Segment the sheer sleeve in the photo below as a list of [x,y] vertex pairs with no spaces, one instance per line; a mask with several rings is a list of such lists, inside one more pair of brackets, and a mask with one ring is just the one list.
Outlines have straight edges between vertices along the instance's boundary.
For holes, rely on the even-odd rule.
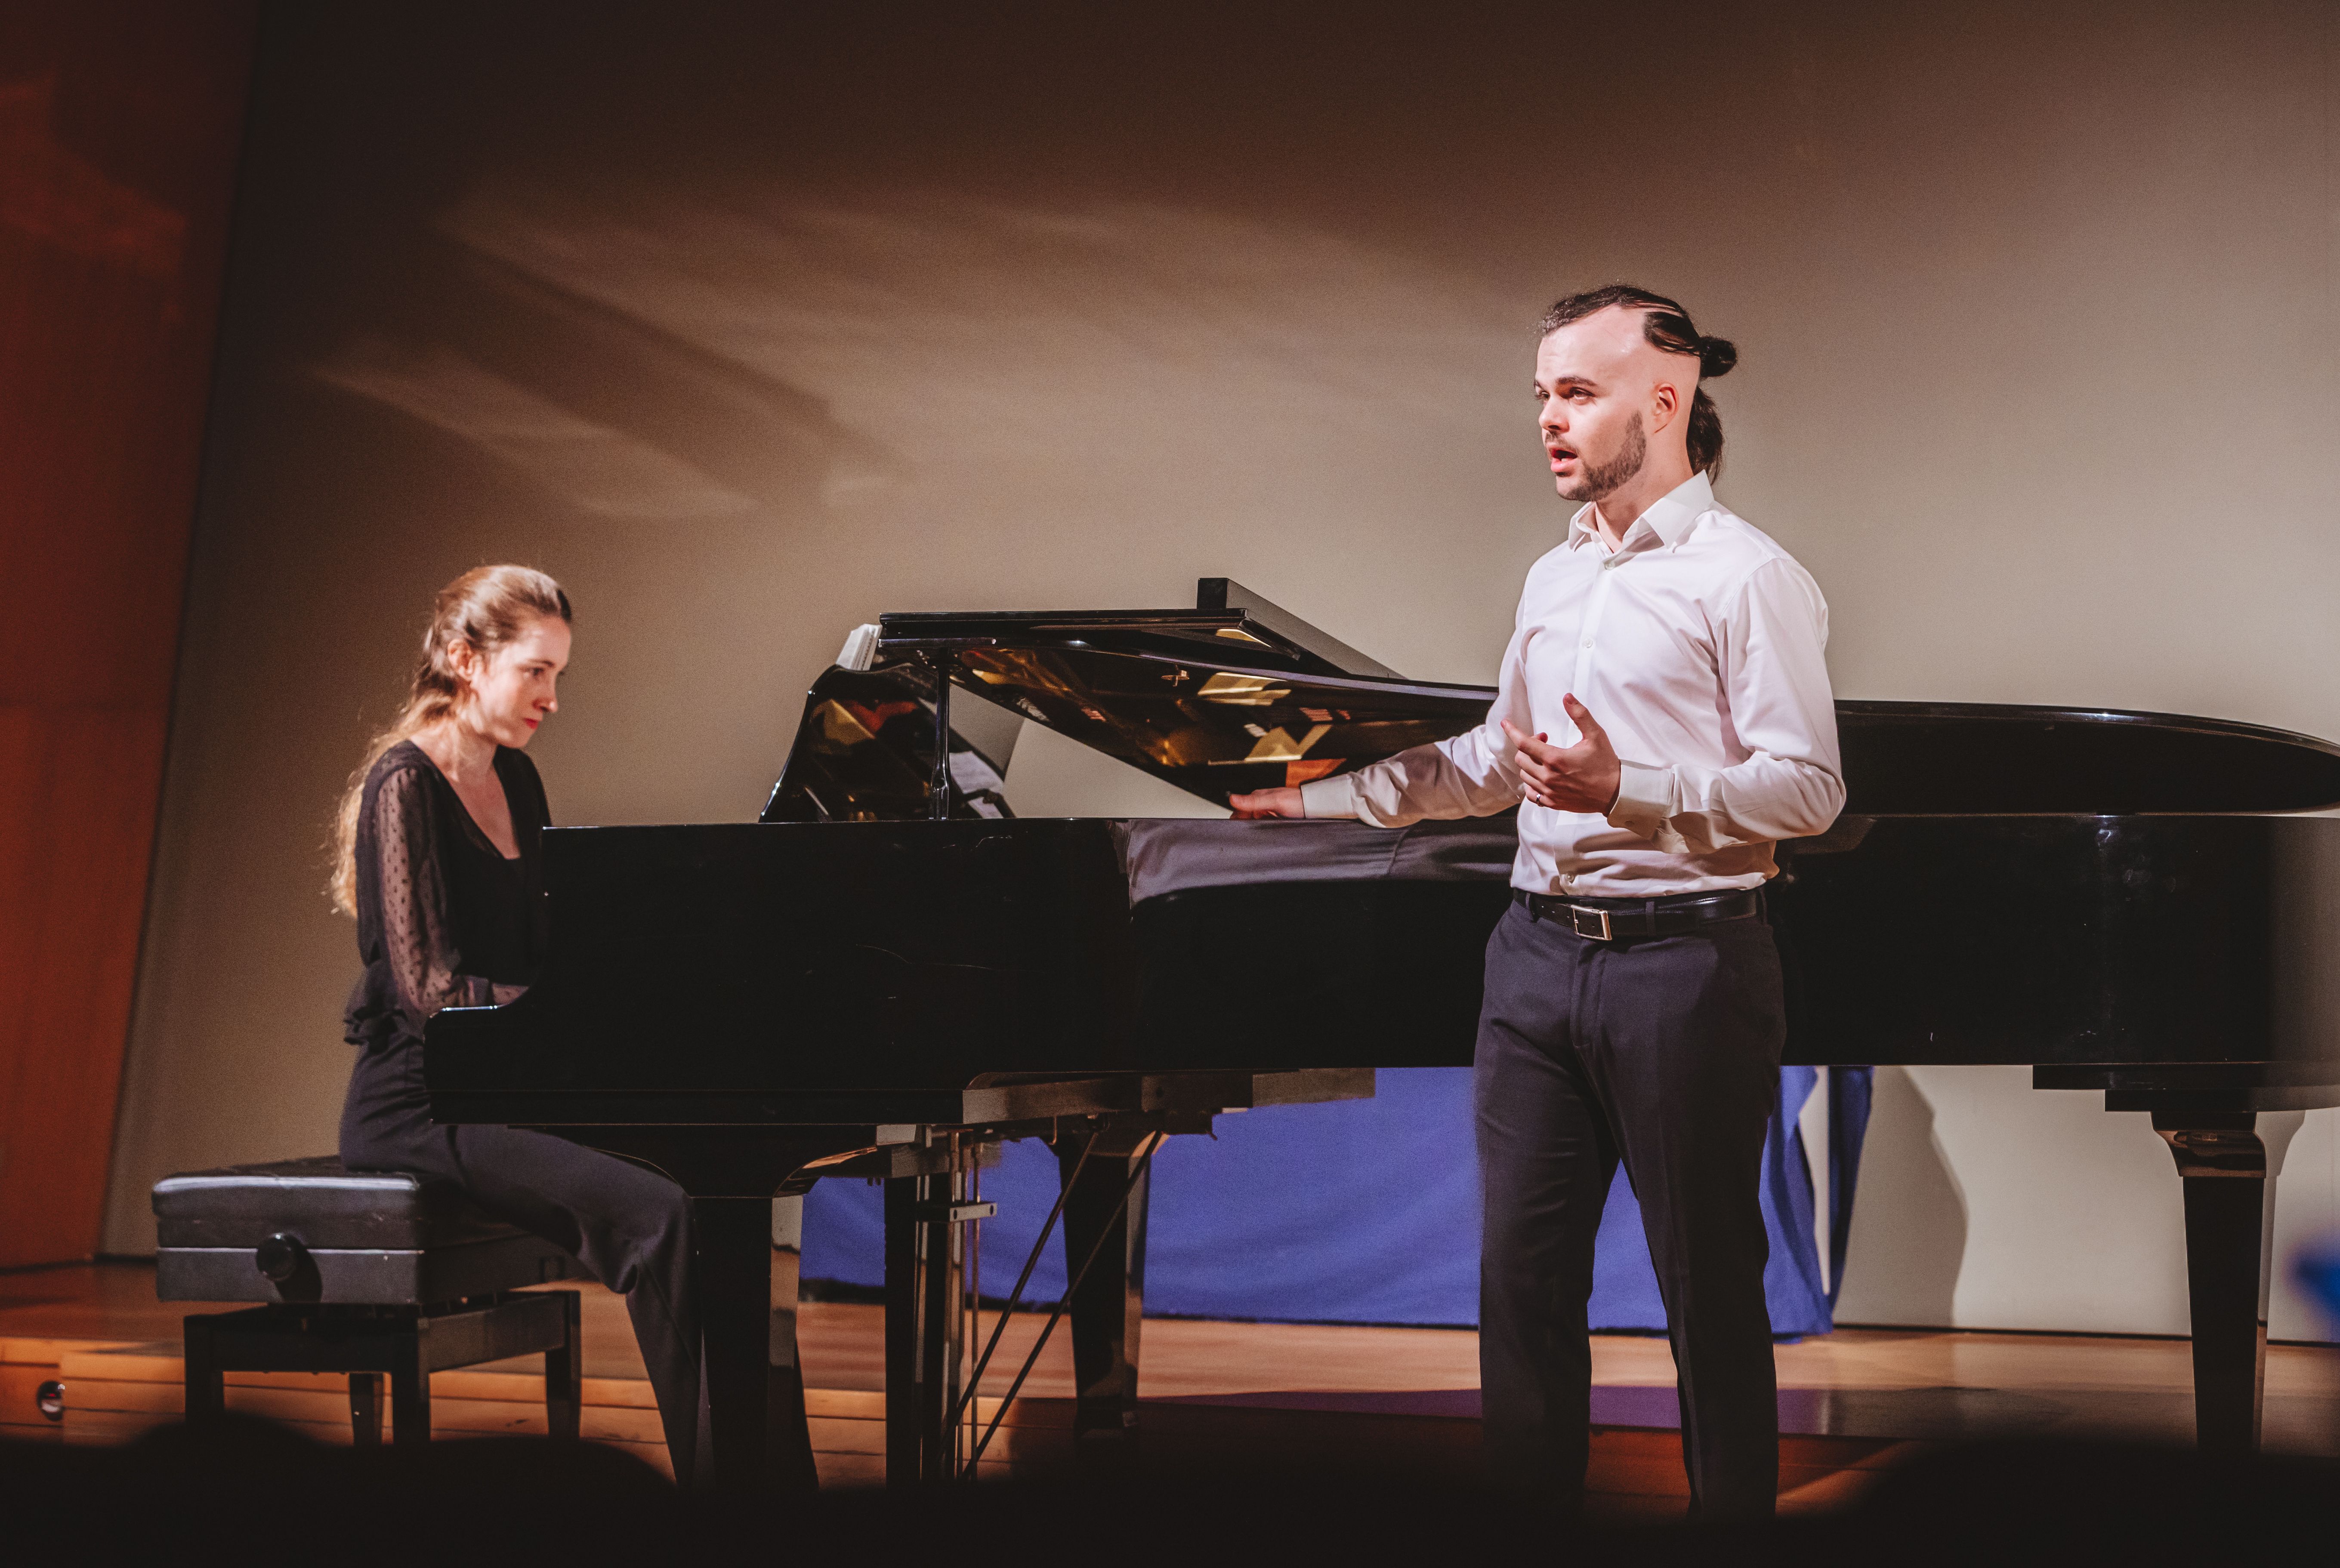
[[414,1029],[442,1007],[489,1001],[488,981],[459,972],[461,958],[453,942],[447,916],[447,896],[428,785],[419,774],[408,768],[384,777],[375,796],[372,835],[379,858],[378,883],[382,905],[383,950],[394,984],[397,1007]]

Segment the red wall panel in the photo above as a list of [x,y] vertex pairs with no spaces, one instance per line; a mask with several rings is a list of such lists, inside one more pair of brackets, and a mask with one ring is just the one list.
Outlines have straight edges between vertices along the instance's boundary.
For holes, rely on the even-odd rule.
[[227,222],[254,32],[253,0],[21,0],[0,12],[0,1267],[88,1256],[97,1241],[154,832]]

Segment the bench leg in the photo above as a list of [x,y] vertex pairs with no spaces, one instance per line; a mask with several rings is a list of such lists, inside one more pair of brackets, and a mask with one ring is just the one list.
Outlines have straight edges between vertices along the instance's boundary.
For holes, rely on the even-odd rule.
[[428,1360],[424,1353],[424,1337],[430,1329],[427,1318],[396,1338],[392,1356],[392,1379],[393,1407],[393,1441],[399,1445],[427,1443],[431,1435]]
[[353,1444],[358,1446],[379,1446],[382,1440],[381,1376],[378,1373],[362,1372],[349,1375],[349,1390]]
[[580,1436],[581,1401],[581,1297],[577,1291],[557,1292],[563,1304],[564,1323],[562,1346],[545,1353],[546,1410],[549,1435],[553,1438],[574,1441]]
[[223,1414],[223,1375],[216,1361],[211,1317],[192,1315],[184,1320],[183,1361],[184,1383],[184,1419],[191,1426],[215,1420]]

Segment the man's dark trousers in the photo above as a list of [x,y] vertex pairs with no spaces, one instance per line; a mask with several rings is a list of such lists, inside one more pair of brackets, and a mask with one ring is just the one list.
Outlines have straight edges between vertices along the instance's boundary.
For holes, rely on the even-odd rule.
[[1760,916],[1710,923],[1689,934],[1613,942],[1590,940],[1514,902],[1490,940],[1475,1063],[1475,1105],[1483,1207],[1480,1342],[1486,1454],[1497,1482],[1531,1498],[1569,1507],[1581,1495],[1588,1456],[1591,1354],[1586,1331],[1595,1233],[1620,1156],[1633,1184],[1668,1317],[1693,1511],[1701,1515],[1770,1514],[1777,1489],[1778,1442],[1774,1361],[1762,1280],[1768,1246],[1759,1196],[1760,1164],[1784,1038],[1781,973],[1770,930]]

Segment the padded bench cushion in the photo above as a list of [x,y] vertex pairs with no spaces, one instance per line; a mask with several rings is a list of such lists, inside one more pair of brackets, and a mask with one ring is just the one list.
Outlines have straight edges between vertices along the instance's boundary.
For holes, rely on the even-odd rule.
[[152,1198],[161,1247],[254,1247],[274,1234],[293,1236],[310,1248],[418,1250],[522,1236],[524,1231],[487,1216],[455,1188],[402,1173],[347,1171],[336,1157],[322,1157],[174,1175],[155,1184]]
[[[152,1199],[158,1221],[157,1293],[162,1299],[427,1307],[572,1277],[573,1260],[554,1244],[487,1216],[453,1187],[405,1174],[344,1170],[337,1159],[322,1158],[182,1174],[157,1183]],[[278,1237],[289,1238],[298,1247],[263,1246]]]

